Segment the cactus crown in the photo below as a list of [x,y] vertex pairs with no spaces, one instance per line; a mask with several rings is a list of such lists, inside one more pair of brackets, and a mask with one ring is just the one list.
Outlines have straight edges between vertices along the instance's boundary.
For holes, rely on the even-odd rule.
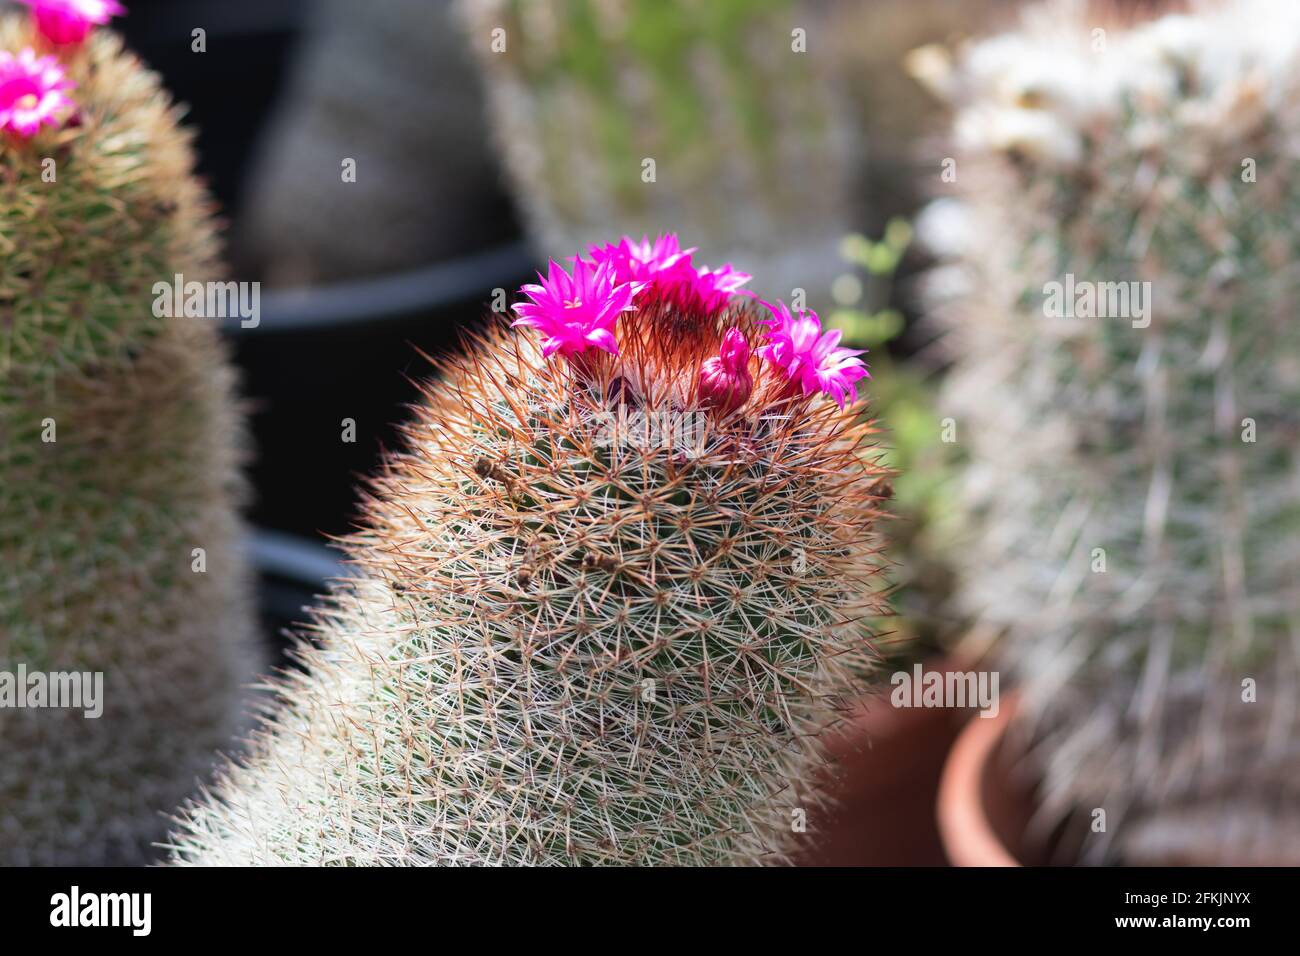
[[[152,287],[157,281],[170,281],[178,263],[210,265],[216,258],[216,242],[208,223],[212,204],[192,175],[191,133],[177,125],[181,112],[162,88],[157,75],[141,68],[139,59],[123,50],[121,38],[101,29],[82,46],[59,53],[75,86],[70,92],[77,111],[61,128],[46,128],[27,140],[5,134],[0,142],[0,376],[23,376],[47,371],[55,364],[81,365],[119,359],[161,330],[166,320],[154,315]],[[16,52],[40,44],[27,17],[13,16],[0,19],[0,50]]]
[[[391,460],[368,497],[368,526],[349,545],[363,571],[320,616],[322,648],[305,650],[311,672],[287,679],[287,713],[266,730],[251,768],[233,768],[218,802],[194,808],[178,841],[179,858],[202,862],[273,860],[306,862],[689,863],[782,859],[791,849],[791,814],[812,802],[818,739],[873,665],[863,619],[881,612],[873,525],[887,487],[869,452],[873,429],[820,394],[793,394],[782,367],[749,354],[752,393],[733,411],[698,401],[700,368],[728,342],[728,370],[737,371],[737,331],[751,342],[763,334],[760,306],[739,297],[715,312],[696,307],[652,281],[616,322],[617,346],[544,356],[535,334],[494,327],[472,339],[466,354],[444,362],[406,431],[409,449]],[[686,441],[664,441],[651,430],[674,416],[687,416]]]
[[[1295,724],[1297,580],[1299,574],[1296,411],[1300,406],[1300,332],[1291,307],[1300,288],[1295,222],[1300,203],[1293,181],[1300,55],[1295,7],[1249,3],[1197,5],[1196,12],[1125,28],[1092,18],[1085,6],[1056,4],[1032,11],[1024,29],[971,47],[946,85],[958,103],[959,193],[979,247],[965,250],[963,293],[948,307],[961,354],[944,402],[972,456],[966,501],[979,526],[962,573],[970,606],[1007,631],[1001,657],[1027,684],[1030,717],[1038,722],[1051,809],[1104,807],[1119,817],[1088,848],[1096,855],[1167,861],[1171,837],[1243,860],[1275,859],[1284,829],[1273,801],[1295,800],[1300,775],[1290,738]],[[1131,308],[1116,315],[1112,290],[1048,314],[1051,290],[1073,284],[1122,291]],[[1240,839],[1224,840],[1229,819],[1247,821]],[[1291,815],[1287,840],[1300,847],[1300,822]],[[1200,826],[1185,823],[1219,801]]]

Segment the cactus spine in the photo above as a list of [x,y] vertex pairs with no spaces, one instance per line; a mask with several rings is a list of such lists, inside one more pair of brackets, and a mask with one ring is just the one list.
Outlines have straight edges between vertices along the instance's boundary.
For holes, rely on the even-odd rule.
[[[1137,25],[1118,23],[1078,5],[1052,5],[1027,14],[1023,29],[974,45],[942,83],[957,101],[958,189],[974,243],[963,256],[964,292],[938,307],[951,321],[958,363],[942,405],[971,456],[966,503],[979,531],[961,566],[969,605],[1006,631],[999,658],[1024,683],[1049,812],[1107,815],[1106,831],[1085,836],[1085,859],[1134,862],[1296,862],[1300,857],[1300,754],[1295,733],[1300,682],[1300,441],[1300,328],[1293,311],[1300,290],[1299,193],[1294,177],[1300,128],[1300,12],[1293,5],[1249,2],[1196,5],[1194,12]],[[1149,312],[1134,297],[1127,312],[1112,307],[1120,288],[1105,283],[1147,282]],[[1069,317],[1047,312],[1072,283]]]
[[[158,319],[152,310],[154,282],[211,278],[216,247],[207,199],[193,176],[190,140],[160,83],[110,34],[100,31],[79,49],[59,53],[76,88],[77,120],[24,141],[9,135],[0,146],[0,568],[0,673],[103,672],[102,717],[87,720],[78,709],[0,707],[0,864],[120,864],[142,862],[165,832],[165,814],[178,807],[238,729],[240,685],[251,678],[251,595],[236,552],[238,425],[231,401],[232,376],[213,332],[198,319]],[[25,18],[0,20],[0,49],[14,51],[38,44]],[[205,550],[206,573],[195,573],[194,548]]]
[[594,349],[544,358],[532,334],[493,328],[443,367],[406,431],[409,449],[391,460],[369,497],[367,526],[349,545],[362,575],[340,586],[319,619],[319,646],[304,647],[306,670],[284,678],[282,712],[258,735],[250,763],[231,766],[214,799],[192,808],[174,839],[178,861],[206,864],[655,864],[782,862],[798,837],[800,812],[817,800],[818,741],[873,667],[864,621],[882,611],[874,524],[887,486],[856,404],[840,409],[820,394],[792,398],[778,366],[747,351],[763,333],[756,302],[739,298],[713,312],[650,288],[617,321],[618,356]]
[[[536,249],[549,256],[588,246],[615,230],[639,236],[674,229],[693,237],[706,261],[736,260],[751,263],[765,284],[756,290],[773,298],[789,298],[801,287],[818,307],[828,302],[839,236],[849,231],[855,142],[845,100],[831,82],[825,52],[831,47],[813,5],[789,0],[460,0],[472,45],[482,63],[500,150]],[[808,52],[794,52],[796,30],[805,30]]]

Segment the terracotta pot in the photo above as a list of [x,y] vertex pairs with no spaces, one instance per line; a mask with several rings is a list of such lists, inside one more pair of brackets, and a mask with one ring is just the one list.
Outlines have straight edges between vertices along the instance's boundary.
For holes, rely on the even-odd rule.
[[[946,862],[933,811],[944,759],[968,715],[952,709],[893,708],[886,694],[861,702],[842,730],[827,743],[832,777],[827,786],[835,797],[832,807],[809,820],[809,833],[817,839],[797,861],[802,866],[942,866]],[[926,663],[925,670],[948,671],[958,666],[944,659]]]
[[949,862],[962,867],[1015,867],[1039,861],[1034,853],[1028,852],[1024,834],[1033,809],[1032,791],[1014,771],[1014,758],[1004,743],[1017,709],[1017,695],[1009,694],[1003,698],[996,718],[975,717],[968,721],[948,754],[938,791],[937,816],[939,830]]

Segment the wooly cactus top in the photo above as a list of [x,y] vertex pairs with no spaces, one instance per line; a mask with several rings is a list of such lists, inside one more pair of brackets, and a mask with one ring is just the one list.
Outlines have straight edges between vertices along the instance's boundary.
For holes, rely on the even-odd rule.
[[862,621],[882,612],[874,523],[889,488],[852,392],[866,369],[809,315],[767,308],[735,291],[745,278],[731,269],[699,270],[672,237],[595,249],[569,271],[554,263],[517,307],[519,330],[494,327],[473,339],[465,355],[444,362],[405,432],[410,448],[391,459],[367,500],[368,526],[349,543],[360,572],[319,615],[319,647],[304,647],[305,671],[284,678],[284,711],[259,735],[251,764],[231,767],[215,798],[190,811],[175,839],[177,860],[201,863],[686,863],[780,861],[802,837],[803,812],[817,800],[818,740],[871,671],[873,656]]
[[1295,170],[1300,128],[1300,9],[1289,3],[1196,4],[1192,13],[1132,26],[1073,3],[1029,10],[1022,30],[975,44],[951,68],[929,51],[916,62],[956,105],[956,218],[946,217],[960,260],[934,285],[958,361],[941,406],[971,457],[965,500],[977,526],[961,570],[968,606],[1007,632],[1000,660],[1023,680],[1046,771],[1044,801],[1050,812],[1107,810],[1107,827],[1086,839],[1087,857],[1150,861],[1293,861],[1300,855],[1300,755],[1295,744],[1300,570],[1297,417],[1300,401],[1300,328],[1293,313],[1300,287]]

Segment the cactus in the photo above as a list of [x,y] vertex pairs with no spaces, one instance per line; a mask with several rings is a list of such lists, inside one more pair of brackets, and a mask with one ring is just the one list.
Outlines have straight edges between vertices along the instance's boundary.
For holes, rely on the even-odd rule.
[[386,0],[377,4],[329,0],[315,5],[288,90],[260,142],[249,174],[234,244],[240,259],[256,265],[275,285],[301,285],[373,275],[416,267],[511,237],[514,229],[489,142],[483,93],[474,82],[473,64],[448,0]]
[[366,525],[348,543],[360,575],[340,586],[317,619],[318,643],[303,646],[305,669],[285,676],[280,713],[255,737],[251,761],[230,766],[214,797],[189,809],[172,841],[176,862],[206,864],[684,864],[783,862],[800,836],[804,812],[818,801],[819,739],[868,679],[875,660],[864,621],[882,611],[875,524],[889,481],[872,453],[873,431],[849,397],[864,369],[815,319],[777,308],[765,323],[756,300],[711,288],[718,273],[693,268],[670,236],[651,247],[630,242],[591,251],[599,265],[578,259],[572,277],[556,265],[516,308],[529,332],[490,327],[444,364],[405,431],[408,448],[390,459],[368,498]]
[[[1300,857],[1300,755],[1295,736],[1300,675],[1300,441],[1300,329],[1293,312],[1300,289],[1299,192],[1294,179],[1300,118],[1300,8],[1249,0],[1237,5],[1197,4],[1192,12],[1137,24],[1080,5],[1054,4],[1026,12],[1023,28],[970,47],[950,71],[930,70],[957,105],[956,186],[969,240],[935,309],[949,320],[957,363],[941,403],[971,459],[963,501],[977,532],[959,570],[969,607],[1004,632],[997,657],[1026,687],[1021,722],[1042,776],[1042,821],[1106,822],[1105,831],[1081,825],[1083,860],[1132,862],[1295,863]],[[1063,318],[1053,301],[1072,282],[1074,307]],[[1126,311],[1118,289],[1084,284],[1136,282]]]
[[255,666],[249,585],[237,554],[240,428],[231,400],[232,374],[213,330],[201,320],[158,318],[153,307],[155,282],[210,277],[216,246],[208,201],[192,173],[191,135],[177,127],[178,112],[152,75],[106,31],[41,61],[30,50],[44,46],[23,16],[0,21],[0,59],[39,65],[49,79],[66,70],[51,112],[33,127],[21,110],[36,98],[3,103],[6,127],[0,147],[0,616],[0,675],[100,672],[102,716],[88,720],[79,709],[18,709],[13,696],[0,709],[0,865],[141,863],[166,831],[166,822],[239,728],[240,690]]
[[[653,234],[673,227],[695,238],[704,259],[750,261],[765,281],[759,292],[789,299],[799,287],[813,305],[827,302],[839,237],[848,231],[856,142],[848,108],[828,69],[830,40],[812,4],[784,0],[460,0],[471,43],[483,67],[500,150],[535,247],[548,256],[584,247],[612,231]],[[794,52],[802,29],[808,51]]]

